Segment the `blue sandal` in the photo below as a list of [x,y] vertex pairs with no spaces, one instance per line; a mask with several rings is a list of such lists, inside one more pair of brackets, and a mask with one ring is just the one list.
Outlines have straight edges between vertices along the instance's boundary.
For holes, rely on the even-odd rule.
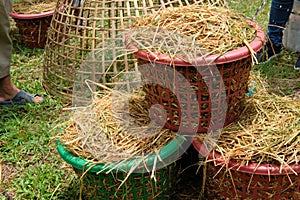
[[[38,103],[34,101],[34,97],[41,96],[37,94],[30,94],[24,91],[25,90],[20,90],[16,95],[15,97],[10,100],[6,101],[1,101],[0,103],[0,107],[6,106],[19,105],[26,105],[28,103]],[[39,103],[41,103],[40,101]]]

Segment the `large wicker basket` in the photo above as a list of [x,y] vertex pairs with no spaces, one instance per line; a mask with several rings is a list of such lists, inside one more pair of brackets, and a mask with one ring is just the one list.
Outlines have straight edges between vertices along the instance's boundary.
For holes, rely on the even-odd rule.
[[[205,3],[210,2],[213,4],[213,0],[145,0],[142,1],[138,0],[120,0],[116,1],[106,0],[90,0],[86,1],[74,0],[60,0],[57,7],[52,20],[49,31],[47,44],[45,50],[44,68],[43,85],[49,93],[68,101],[72,100],[73,85],[76,80],[76,74],[88,74],[96,72],[84,71],[79,71],[80,64],[85,60],[87,55],[101,45],[105,49],[105,39],[109,38],[120,39],[120,33],[125,30],[129,29],[133,21],[134,17],[151,14],[163,7],[171,7]],[[112,70],[107,74],[110,78],[121,72],[125,73],[136,65],[136,59],[126,55],[116,59],[113,64]],[[114,58],[109,59],[104,59],[97,61],[105,65],[112,62]],[[117,48],[112,50],[112,55],[116,55]],[[109,79],[104,78],[103,83],[109,83]],[[214,1],[220,4],[223,1]],[[58,8],[63,5],[63,9]]]
[[[67,163],[71,164],[75,171],[81,179],[81,186],[83,190],[83,198],[88,199],[147,199],[151,200],[156,199],[169,199],[174,193],[173,189],[177,180],[178,170],[172,156],[177,156],[178,150],[184,142],[183,137],[178,136],[170,142],[159,151],[159,155],[162,160],[163,161],[156,161],[153,153],[146,158],[146,165],[148,165],[150,171],[144,170],[136,173],[132,173],[128,176],[128,172],[136,161],[134,160],[130,160],[122,165],[118,164],[118,168],[108,167],[107,169],[104,164],[99,164],[90,168],[88,161],[75,156],[66,149],[59,141],[57,142],[58,146],[57,148],[60,155]],[[152,173],[153,165],[158,166],[162,163],[161,168],[158,168],[153,175]],[[144,168],[144,163],[140,165]]]
[[[133,53],[140,61],[139,69],[145,82],[152,82],[147,85],[146,89],[149,94],[148,99],[151,104],[161,104],[167,111],[167,122],[160,116],[164,115],[165,110],[158,110],[156,114],[156,118],[160,123],[165,124],[165,128],[187,132],[205,132],[218,129],[236,120],[244,107],[244,104],[252,62],[251,53],[248,47],[246,46],[230,51],[220,57],[217,55],[211,55],[205,58],[201,57],[197,58],[194,62],[187,62],[180,58],[171,58],[165,54],[160,54],[143,50]],[[250,21],[249,23],[255,27],[257,31],[257,37],[249,44],[255,53],[261,49],[265,38],[264,32],[258,24]],[[176,77],[172,78],[174,71],[181,73],[194,90],[182,89],[186,81]],[[219,76],[213,74],[213,67],[217,68],[220,74]],[[226,103],[224,103],[221,94],[225,90]],[[149,69],[144,65],[148,62],[152,67]],[[163,82],[168,88],[156,83]],[[134,49],[134,44],[130,44],[131,48]],[[161,63],[164,67],[158,67]],[[170,92],[170,88],[176,88]],[[220,116],[224,115],[225,120]],[[220,86],[224,83],[224,87]],[[189,99],[187,98],[195,96]]]
[[[242,165],[234,161],[230,161],[226,164],[219,154],[215,152],[211,152],[207,158],[214,161],[207,163],[207,168],[205,173],[206,177],[205,186],[205,198],[210,199],[272,199],[276,200],[289,199],[300,199],[300,178],[298,174],[300,173],[300,166],[299,164],[281,168],[281,166],[272,164],[262,164],[252,163],[248,165]],[[201,143],[194,139],[193,144],[196,150],[201,153]]]

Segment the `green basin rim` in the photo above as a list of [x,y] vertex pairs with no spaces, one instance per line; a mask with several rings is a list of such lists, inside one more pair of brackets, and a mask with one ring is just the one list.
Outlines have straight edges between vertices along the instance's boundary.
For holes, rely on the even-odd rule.
[[[76,168],[80,170],[85,170],[89,169],[89,172],[104,172],[109,171],[116,172],[121,169],[122,170],[126,171],[131,169],[133,165],[137,165],[137,164],[142,162],[142,165],[146,164],[152,166],[156,158],[156,153],[154,153],[147,155],[145,159],[142,159],[145,161],[141,161],[141,159],[140,158],[136,158],[119,164],[119,163],[111,164],[110,166],[103,164],[98,164],[94,166],[90,169],[91,163],[88,161],[79,157],[75,156],[65,148],[65,146],[61,144],[61,143],[58,139],[56,142],[58,152],[63,159],[64,160],[71,165]],[[164,147],[159,151],[160,158],[163,160],[167,159],[169,157],[178,150],[185,140],[186,139],[182,136],[177,136],[172,140]],[[118,164],[117,168],[116,166],[115,168],[116,164]],[[156,161],[159,162],[159,160]]]

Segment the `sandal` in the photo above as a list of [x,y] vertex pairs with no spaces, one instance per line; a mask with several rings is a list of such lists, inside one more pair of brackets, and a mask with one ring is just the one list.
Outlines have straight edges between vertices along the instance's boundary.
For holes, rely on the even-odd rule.
[[26,105],[28,103],[39,103],[43,102],[43,100],[40,102],[35,102],[34,98],[38,96],[38,97],[42,97],[40,95],[36,94],[30,94],[24,91],[25,90],[21,90],[16,94],[17,95],[10,100],[6,101],[1,101],[0,103],[0,107],[6,106],[19,105]]

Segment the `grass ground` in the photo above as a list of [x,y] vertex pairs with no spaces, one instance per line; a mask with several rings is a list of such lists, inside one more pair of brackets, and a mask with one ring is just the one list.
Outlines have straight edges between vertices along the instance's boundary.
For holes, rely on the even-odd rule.
[[[0,108],[0,200],[13,199],[76,199],[78,195],[77,179],[72,169],[61,160],[56,151],[56,146],[54,142],[55,128],[58,124],[68,119],[68,112],[62,110],[65,106],[60,100],[46,94],[41,83],[42,82],[43,58],[43,50],[39,49],[28,49],[21,44],[17,37],[15,37],[11,69],[15,84],[19,87],[31,93],[37,93],[46,97],[45,103],[38,105],[28,105],[21,107]],[[296,53],[286,50],[279,58],[264,65],[257,65],[253,67],[253,71],[259,73],[261,77],[265,78],[277,94],[290,96],[293,98],[299,98],[300,90],[300,72],[292,69],[297,57]],[[230,7],[236,8],[247,16],[252,17],[263,0],[247,1],[230,0]],[[193,179],[194,168],[190,168],[188,175],[182,174],[182,183],[189,185],[190,191],[184,191],[182,197],[186,196],[189,199],[197,198],[199,186]],[[269,2],[257,16],[257,21],[266,31],[270,2]],[[194,160],[189,160],[193,165]]]

